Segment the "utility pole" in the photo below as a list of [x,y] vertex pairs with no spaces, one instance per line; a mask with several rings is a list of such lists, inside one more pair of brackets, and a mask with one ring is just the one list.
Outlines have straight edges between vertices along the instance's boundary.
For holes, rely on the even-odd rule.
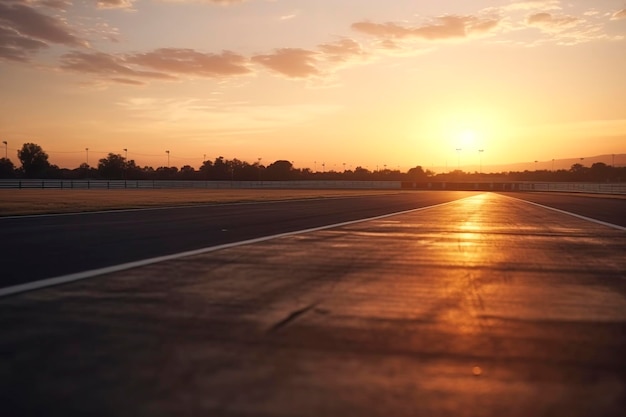
[[3,141],[3,143],[5,146],[5,159],[8,159],[8,143],[7,141]]
[[169,169],[170,165],[170,151],[168,150],[165,151],[167,155],[167,166]]
[[85,148],[86,154],[86,165],[89,166],[89,148],[87,148],[89,147]]

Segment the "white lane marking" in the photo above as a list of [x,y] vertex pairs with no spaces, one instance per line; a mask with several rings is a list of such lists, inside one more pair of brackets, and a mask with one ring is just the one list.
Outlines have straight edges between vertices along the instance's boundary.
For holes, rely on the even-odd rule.
[[402,192],[389,192],[389,194],[357,195],[358,196],[335,196],[308,198],[304,198],[277,200],[243,201],[227,202],[215,202],[209,203],[168,206],[142,207],[123,209],[116,209],[92,211],[57,213],[48,213],[24,215],[20,215],[0,216],[0,220],[11,219],[18,219],[39,218],[98,214],[121,213],[131,212],[148,211],[199,208],[205,207],[228,206],[281,203],[309,201],[319,201],[333,199],[344,199],[377,196],[387,196],[391,194],[399,194]]
[[520,198],[514,197],[507,195],[499,194],[500,196],[524,202],[535,206],[554,211],[559,213],[564,214],[584,220],[605,226],[616,229],[622,231],[626,231],[626,227],[606,222],[574,213],[537,203]]
[[312,228],[289,232],[220,245],[151,258],[75,273],[11,286],[0,289],[0,297],[43,288],[77,281],[101,275],[130,269],[143,266],[190,256],[203,254],[229,248],[256,243],[263,242],[278,238],[302,234],[334,228],[370,221],[377,220],[390,217],[448,205],[470,198],[475,196],[470,196],[464,198],[434,205],[377,216],[369,218],[355,220]]

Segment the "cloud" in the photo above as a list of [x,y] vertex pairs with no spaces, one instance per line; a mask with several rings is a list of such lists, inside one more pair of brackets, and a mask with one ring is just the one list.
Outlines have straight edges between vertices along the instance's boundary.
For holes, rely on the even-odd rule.
[[626,19],[626,8],[615,12],[614,14],[613,12],[611,19],[613,20]]
[[12,2],[0,3],[0,25],[6,28],[11,28],[20,34],[25,37],[29,37],[53,43],[64,44],[70,46],[82,46],[86,43],[74,36],[66,26],[62,20],[41,13],[25,4]]
[[248,0],[161,0],[165,2],[180,3],[204,3],[222,5],[226,6],[229,5],[244,2]]
[[328,60],[338,62],[344,62],[354,57],[364,56],[365,52],[359,43],[351,39],[346,38],[335,42],[322,44],[318,46],[319,50],[325,55]]
[[144,84],[146,80],[176,80],[186,76],[206,77],[211,78],[244,75],[252,71],[245,66],[248,61],[242,56],[226,51],[221,54],[205,54],[189,49],[163,48],[144,53],[125,55],[120,54],[116,55],[99,52],[85,52],[75,51],[65,54],[61,58],[61,68],[66,70],[97,75],[110,81],[127,84]]
[[525,11],[538,9],[543,10],[561,10],[560,0],[523,0],[521,1],[517,1],[503,7],[502,9],[507,10],[527,10]]
[[544,44],[547,42],[555,42],[561,45],[575,45],[587,42],[601,40],[616,40],[623,39],[622,35],[613,36],[606,33],[604,16],[591,10],[591,13],[587,12],[583,12],[580,17],[568,15],[558,15],[545,12],[535,13],[526,17],[525,21],[526,27],[533,27],[539,29],[546,37],[533,41],[534,45]]
[[500,19],[495,17],[485,18],[470,16],[447,15],[438,17],[431,23],[418,26],[403,26],[393,23],[384,23],[382,24],[365,21],[352,24],[352,28],[357,31],[373,36],[384,39],[410,39],[415,38],[432,41],[459,38],[465,38],[474,34],[482,34],[490,31],[498,26]]
[[[62,19],[44,14],[32,7],[27,3],[20,1],[5,1],[0,3],[0,58],[21,61],[26,61],[31,54],[48,47],[50,43],[72,46],[85,46],[86,42],[76,37]],[[61,6],[63,2],[53,2],[49,5]]]
[[137,0],[97,0],[96,5],[98,9],[132,9],[133,2]]
[[541,26],[549,28],[558,27],[568,27],[575,26],[581,19],[571,16],[555,16],[549,13],[542,12],[528,16],[527,21],[529,25]]
[[283,48],[275,50],[273,54],[263,55],[258,55],[251,58],[252,61],[260,64],[272,70],[291,78],[305,78],[320,75],[320,71],[316,68],[317,60],[316,61],[317,52],[296,48]]
[[220,54],[201,53],[192,49],[162,48],[150,52],[131,55],[126,58],[127,62],[167,73],[173,73],[200,76],[203,77],[217,77],[243,75],[252,72],[246,65],[248,61],[245,57],[226,50]]
[[73,3],[69,0],[39,0],[38,4],[47,7],[54,9],[63,10],[67,10],[72,4]]
[[173,76],[163,73],[139,70],[134,69],[125,62],[121,57],[100,52],[83,52],[75,51],[63,55],[61,58],[61,68],[78,72],[96,74],[109,77],[110,80],[119,82],[130,83],[134,80],[126,78],[128,77],[168,80],[176,79]]
[[48,45],[41,41],[22,36],[17,32],[13,30],[1,27],[0,28],[0,57],[8,60],[24,62],[28,60],[29,54],[48,47]]

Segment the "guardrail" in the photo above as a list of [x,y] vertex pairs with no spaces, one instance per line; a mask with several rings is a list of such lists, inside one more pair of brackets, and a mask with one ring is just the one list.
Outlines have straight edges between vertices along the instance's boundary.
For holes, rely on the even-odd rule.
[[384,189],[400,189],[400,181],[192,181],[178,180],[174,181],[156,180],[91,180],[9,179],[0,181],[0,189]]
[[626,194],[626,183],[519,183],[519,191],[532,191],[555,192],[586,193],[613,194]]
[[436,190],[457,190],[480,191],[518,191],[557,192],[580,193],[611,194],[616,194],[626,195],[626,183],[558,183],[536,182],[419,182],[415,183],[411,182],[402,182],[402,188],[407,189]]
[[626,195],[626,183],[558,183],[536,182],[423,182],[379,181],[231,181],[193,181],[177,180],[173,181],[159,180],[76,180],[6,179],[0,181],[0,189],[370,189],[389,190],[404,189],[427,190],[457,190],[480,191],[532,191],[609,194],[617,194]]

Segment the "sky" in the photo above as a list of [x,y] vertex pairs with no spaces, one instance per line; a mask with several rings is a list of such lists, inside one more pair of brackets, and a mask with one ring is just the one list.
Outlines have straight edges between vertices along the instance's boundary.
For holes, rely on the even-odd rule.
[[7,141],[8,156],[17,164],[16,150],[25,142],[36,142],[49,154],[51,163],[72,169],[87,161],[92,167],[111,151],[135,160],[138,165],[162,166],[169,165],[199,167],[205,159],[226,158],[266,164],[282,159],[292,161],[295,167],[339,171],[360,166],[370,169],[407,169],[418,165],[437,171],[529,161],[626,153],[626,0],[471,0],[385,0],[0,0],[0,140]]

